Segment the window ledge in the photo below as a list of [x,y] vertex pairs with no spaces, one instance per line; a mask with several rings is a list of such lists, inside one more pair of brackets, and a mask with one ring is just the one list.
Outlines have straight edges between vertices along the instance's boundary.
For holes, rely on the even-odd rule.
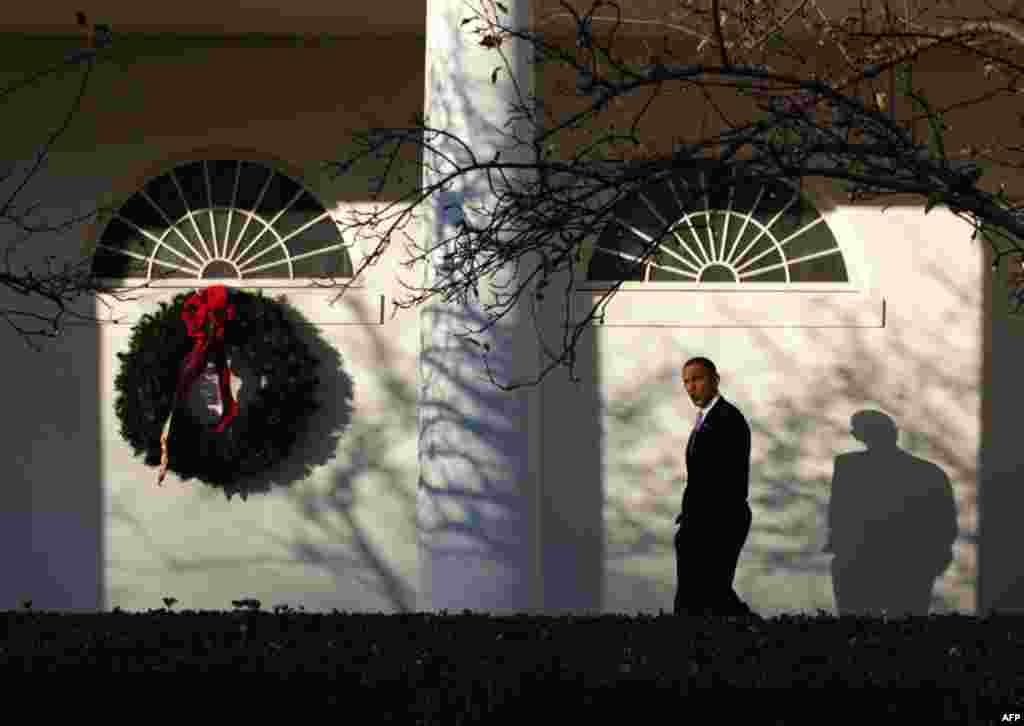
[[[592,323],[604,327],[680,327],[691,328],[714,327],[808,327],[885,328],[885,300],[880,296],[849,288],[837,290],[798,290],[782,288],[753,290],[734,286],[729,290],[645,288],[622,288],[600,304]],[[576,290],[574,300],[574,318],[577,322],[585,319],[609,290],[605,288]]]
[[288,281],[290,285],[253,284],[254,280],[238,281],[203,280],[199,285],[182,284],[182,281],[151,283],[147,288],[131,287],[117,291],[120,301],[109,294],[102,294],[102,302],[97,301],[95,315],[100,320],[83,323],[87,325],[133,326],[145,315],[154,312],[161,302],[169,302],[179,294],[221,282],[231,287],[262,291],[265,296],[275,298],[282,296],[311,324],[328,326],[335,325],[384,325],[385,295],[354,285],[336,302],[331,302],[341,293],[341,289],[312,286],[309,282]]

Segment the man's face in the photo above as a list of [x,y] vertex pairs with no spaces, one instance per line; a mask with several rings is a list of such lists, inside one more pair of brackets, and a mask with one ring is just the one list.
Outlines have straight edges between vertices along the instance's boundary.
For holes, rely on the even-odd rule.
[[702,364],[694,363],[684,367],[683,372],[683,382],[689,396],[697,407],[705,407],[717,394],[717,383],[707,369]]

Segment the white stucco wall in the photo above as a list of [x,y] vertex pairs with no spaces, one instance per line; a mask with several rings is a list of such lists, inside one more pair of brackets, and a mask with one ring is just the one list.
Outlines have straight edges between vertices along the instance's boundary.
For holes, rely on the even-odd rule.
[[[114,322],[72,325],[65,336],[32,352],[9,332],[4,395],[12,414],[0,421],[0,433],[8,443],[3,531],[10,543],[0,607],[13,608],[30,599],[36,609],[162,608],[162,597],[177,597],[179,608],[230,608],[232,599],[255,597],[268,606],[281,603],[313,610],[412,610],[416,600],[416,390],[419,329],[416,311],[392,311],[398,274],[409,284],[416,279],[398,265],[404,251],[399,243],[391,256],[366,270],[359,285],[336,307],[328,303],[336,293],[264,286],[265,294],[284,294],[317,329],[306,331],[325,365],[321,372],[323,409],[315,415],[312,430],[280,473],[267,473],[268,493],[232,501],[196,480],[183,484],[171,473],[163,488],[121,437],[114,409],[114,380],[137,317],[190,286],[137,293],[132,303],[78,301],[76,310]],[[365,208],[367,180],[358,173],[333,180],[321,163],[346,151],[328,130],[386,121],[382,93],[398,107],[410,88],[413,106],[422,103],[422,86],[401,73],[349,82],[329,101],[310,67],[349,67],[371,47],[382,50],[380,38],[310,51],[277,48],[188,46],[171,62],[157,49],[128,68],[117,64],[96,70],[85,108],[26,194],[43,202],[51,218],[123,202],[138,186],[176,164],[195,158],[244,158],[271,164],[301,181],[339,218],[346,211]],[[67,77],[19,99],[25,112],[6,139],[5,154],[31,147],[74,89]],[[102,229],[92,223],[75,225],[59,234],[36,236],[15,258],[39,262],[49,253],[74,261]],[[178,73],[189,76],[192,99],[207,112],[170,119]],[[356,267],[370,250],[354,239],[349,253]],[[40,309],[5,291],[4,306]],[[405,44],[412,65],[422,61],[422,45]],[[272,103],[260,89],[278,88]],[[226,75],[240,81],[224,87]]]
[[[976,605],[979,449],[982,431],[984,261],[980,242],[970,242],[970,228],[942,209],[924,216],[919,209],[893,208],[882,214],[877,209],[837,206],[824,212],[860,287],[858,292],[803,296],[786,292],[716,293],[656,292],[639,288],[621,291],[608,305],[604,323],[583,339],[579,387],[545,391],[545,489],[602,482],[600,534],[589,542],[602,559],[601,609],[616,612],[670,611],[675,587],[674,519],[685,484],[684,447],[697,413],[682,388],[680,366],[690,356],[705,355],[717,363],[721,377],[720,391],[745,413],[753,432],[750,498],[754,522],[737,570],[735,590],[759,612],[835,610],[828,556],[820,553],[828,535],[826,519],[835,455],[866,448],[851,435],[851,416],[862,409],[888,414],[899,429],[898,447],[943,469],[953,487],[960,529],[954,561],[934,589],[932,611],[973,611]],[[913,508],[912,482],[886,479],[882,463],[874,480],[862,482],[864,498],[892,495]],[[600,411],[598,425],[583,424],[575,413],[580,401]],[[561,495],[554,520],[574,517],[574,497]],[[581,465],[562,452],[594,451],[595,461]],[[650,318],[660,321],[659,328],[636,323]],[[573,578],[568,562],[561,578]],[[889,573],[878,572],[880,589]],[[810,198],[829,204],[819,193]]]
[[[176,597],[180,608],[225,609],[234,599],[256,597],[266,605],[285,604],[315,610],[405,611],[415,607],[417,563],[415,530],[416,452],[416,371],[419,334],[415,311],[385,310],[378,284],[386,278],[389,294],[396,285],[391,264],[380,263],[335,306],[330,303],[336,292],[312,291],[301,286],[263,287],[265,295],[282,295],[316,327],[302,333],[322,362],[319,395],[322,405],[288,463],[266,477],[266,493],[232,499],[194,479],[184,484],[171,472],[162,488],[156,486],[155,469],[145,466],[121,436],[114,408],[114,382],[135,321],[191,286],[183,285],[129,293],[131,301],[80,302],[78,309],[105,322],[71,324],[62,339],[42,343],[39,351],[30,350],[11,332],[7,333],[4,394],[8,414],[0,423],[9,456],[4,467],[6,536],[10,541],[2,608],[12,608],[32,599],[34,607],[60,610],[162,607],[162,597]],[[105,184],[102,178],[65,175],[61,181],[35,187],[59,209],[68,209]],[[362,261],[358,245],[351,250],[355,265]],[[6,305],[26,305],[8,294]]]
[[[107,589],[105,606],[138,610],[159,605],[157,595],[177,597],[183,607],[216,609],[230,607],[230,600],[251,596],[268,605],[283,603],[315,610],[405,611],[414,608],[416,572],[414,499],[416,475],[415,372],[418,332],[407,316],[380,324],[379,296],[354,289],[341,306],[344,311],[325,310],[325,293],[264,289],[265,295],[280,291],[310,320],[316,321],[322,343],[313,349],[322,361],[320,397],[324,407],[316,413],[310,432],[299,443],[284,476],[268,476],[268,492],[233,500],[195,480],[183,484],[172,473],[161,489],[155,485],[154,469],[143,465],[117,433],[119,425],[111,405],[101,405],[105,570]],[[100,326],[100,402],[113,401],[113,381],[119,366],[116,354],[128,348],[129,325]]]

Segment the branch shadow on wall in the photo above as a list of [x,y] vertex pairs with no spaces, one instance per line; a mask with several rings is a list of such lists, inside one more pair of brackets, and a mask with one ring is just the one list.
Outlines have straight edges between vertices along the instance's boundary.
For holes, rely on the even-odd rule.
[[[424,333],[419,356],[419,394],[409,398],[408,416],[418,423],[418,472],[413,520],[418,543],[421,609],[474,608],[485,610],[561,612],[600,611],[603,593],[604,533],[602,518],[604,452],[601,447],[595,337],[580,342],[577,371],[584,382],[577,387],[564,382],[563,371],[557,371],[536,390],[503,391],[476,377],[485,373],[479,357],[487,354],[451,334],[451,329],[478,330],[487,319],[469,306],[433,307],[426,303],[420,313]],[[471,79],[478,74],[461,72],[468,55],[454,52],[442,76],[428,78],[432,120],[457,119],[469,130],[464,140],[475,149],[503,148],[503,158],[533,153],[529,143],[509,143],[510,135],[527,128],[499,126],[481,110],[480,91],[473,83],[448,83],[449,78]],[[557,303],[529,321],[525,306],[535,302],[536,283],[523,288],[516,330],[497,345],[490,339],[494,352],[489,361],[497,381],[509,382],[538,362],[514,349],[518,330],[525,335],[541,334],[530,325],[558,325],[549,319],[563,310]],[[507,181],[496,174],[491,180],[478,175],[457,188],[446,203],[459,202],[437,216],[429,238],[435,242],[448,236],[442,224],[473,212],[486,216],[480,209]],[[530,471],[517,437],[529,438],[528,448],[544,458],[539,471]],[[527,63],[528,53],[513,56],[512,63]],[[517,371],[500,369],[515,356]],[[532,487],[537,474],[539,491],[521,491],[517,487]],[[429,256],[416,270],[428,274]],[[512,83],[507,74],[500,74],[497,84]],[[544,430],[524,431],[525,421]],[[453,157],[466,161],[458,149],[449,149]],[[556,328],[545,331],[553,343]],[[520,123],[527,122],[531,114],[523,114]],[[569,451],[586,452],[566,457]]]
[[[432,610],[461,606],[489,612],[600,612],[603,593],[604,532],[601,509],[604,492],[600,423],[596,401],[595,337],[591,334],[581,339],[576,363],[581,384],[567,383],[564,371],[556,371],[538,388],[506,392],[470,377],[484,368],[458,362],[476,354],[474,347],[447,334],[436,337],[421,353],[426,404],[421,411],[419,503],[420,561],[424,600]],[[501,354],[489,360],[496,380],[506,382],[516,378],[508,357],[515,348],[515,331],[505,331],[491,347]],[[486,321],[476,310],[440,310],[435,325],[458,329],[476,329]],[[540,335],[562,309],[556,305],[530,320],[525,309],[516,324],[522,335]],[[518,443],[508,448],[497,442],[526,435],[540,457],[540,480],[535,482],[526,457],[517,456]],[[487,452],[491,442],[497,443],[497,456],[506,463],[496,470],[490,453],[481,458],[474,451]],[[535,363],[529,354],[518,351],[527,367]],[[522,421],[529,421],[540,430],[524,431]],[[455,392],[435,397],[434,387]],[[469,401],[469,405],[451,405],[458,401]]]
[[[887,610],[921,614],[970,608],[979,577],[973,557],[978,535],[973,529],[978,468],[963,444],[976,417],[977,382],[959,363],[969,366],[969,350],[957,350],[946,336],[930,331],[916,346],[894,334],[885,336],[885,354],[877,353],[876,332],[838,310],[842,332],[807,328],[799,345],[773,330],[738,327],[680,336],[670,334],[649,338],[647,347],[666,363],[637,383],[624,382],[604,392],[610,399],[603,415],[608,427],[607,448],[617,453],[609,462],[609,494],[605,502],[609,571],[616,570],[612,608],[636,612],[669,609],[675,585],[670,529],[684,488],[685,467],[679,454],[693,416],[679,380],[678,366],[690,355],[707,355],[720,366],[723,394],[741,409],[752,427],[754,446],[750,492],[753,523],[737,569],[735,590],[761,613],[830,609],[836,589],[839,613]],[[937,277],[957,295],[961,310],[977,309],[978,295],[952,280]],[[766,393],[761,382],[766,370],[777,381],[801,381],[796,390],[780,385],[778,394]],[[910,416],[914,423],[901,433],[904,450],[896,446],[899,419]],[[851,435],[869,448],[864,452],[844,453]],[[606,355],[615,358],[619,347],[610,344]],[[737,346],[753,353],[737,359]],[[828,544],[830,511],[835,531]],[[945,359],[929,353],[932,349],[945,351]]]
[[[753,429],[756,452],[751,474],[751,505],[755,519],[737,571],[736,591],[756,609],[765,612],[767,592],[788,611],[828,604],[834,587],[839,613],[885,610],[915,614],[958,608],[956,590],[976,587],[977,573],[969,557],[949,553],[955,539],[968,548],[977,538],[973,531],[952,529],[949,522],[972,515],[958,510],[951,482],[959,484],[961,508],[970,509],[978,468],[963,452],[959,414],[972,415],[973,378],[949,363],[962,357],[938,332],[915,347],[887,334],[884,356],[871,341],[879,331],[860,327],[851,318],[841,334],[811,329],[797,351],[772,330],[746,331],[761,356],[745,361],[729,360],[727,330],[672,346],[661,373],[611,388],[599,380],[597,327],[584,335],[583,384],[564,383],[562,370],[544,383],[559,395],[545,401],[545,444],[552,453],[546,462],[543,510],[545,612],[601,610],[627,602],[641,612],[669,605],[675,585],[670,530],[683,489],[674,473],[684,471],[673,455],[693,415],[679,382],[678,367],[690,354],[708,354],[723,370],[723,393],[742,409]],[[403,579],[393,556],[373,544],[369,526],[357,516],[358,482],[369,476],[384,484],[369,491],[376,497],[389,492],[400,504],[399,524],[415,532],[418,511],[407,471],[386,461],[394,425],[363,425],[351,440],[352,462],[333,471],[330,494],[320,501],[309,491],[291,490],[310,521],[321,524],[332,542],[346,541],[344,555],[304,540],[287,543],[296,555],[329,569],[339,581],[355,579],[403,613],[412,610],[416,589]],[[370,326],[377,374],[403,435],[415,437],[417,398],[415,390],[391,369],[396,350]],[[446,522],[467,536],[488,543],[488,532],[478,525],[488,514],[486,493]],[[753,400],[748,390],[767,363],[783,379],[802,381],[800,390]],[[935,405],[927,392],[943,390],[963,411]],[[644,572],[636,563],[646,557],[667,561],[657,573]],[[603,447],[613,449],[607,476],[617,489],[605,492]],[[611,581],[617,602],[608,601],[608,567],[622,564],[624,570]],[[589,432],[592,448],[577,449],[575,428]],[[807,351],[818,351],[834,363],[815,368]],[[868,451],[847,453],[851,433]],[[476,466],[470,452],[451,451],[468,466]],[[669,422],[652,419],[652,412],[671,408]],[[946,361],[929,354],[930,346],[948,353]],[[892,417],[866,406],[873,403],[894,413]],[[914,427],[897,425],[913,413]],[[831,542],[822,547],[832,519]],[[962,286],[944,279],[960,295]],[[878,399],[892,396],[893,408]],[[340,514],[340,527],[327,516]]]
[[[371,609],[363,593],[370,593],[373,601],[383,603],[394,612],[412,612],[415,602],[415,588],[403,575],[403,557],[380,546],[374,522],[359,511],[361,503],[376,508],[386,501],[393,502],[394,519],[387,523],[390,533],[413,532],[415,527],[415,497],[405,468],[391,459],[397,445],[416,435],[416,393],[393,365],[401,353],[372,323],[371,313],[356,298],[351,303],[364,324],[359,329],[366,334],[373,362],[367,366],[376,376],[388,413],[386,419],[362,416],[346,428],[346,437],[340,448],[347,456],[334,457],[324,486],[290,487],[286,496],[318,536],[298,535],[288,538],[267,529],[263,534],[289,551],[295,559],[321,569],[336,582],[339,595],[336,601],[355,611]],[[326,395],[340,397],[337,404],[349,417],[353,411],[351,378],[339,374],[336,386],[326,386]],[[303,460],[297,456],[294,467],[299,467]]]
[[[810,336],[800,351],[816,350],[839,362],[812,372],[805,360],[767,329],[752,334],[762,357],[746,363],[728,359],[726,333],[718,330],[702,351],[692,338],[668,354],[660,374],[622,379],[613,389],[599,380],[597,328],[583,336],[579,385],[561,381],[565,371],[555,371],[548,387],[559,395],[545,400],[544,439],[548,452],[542,505],[545,612],[653,610],[668,606],[675,587],[671,527],[683,489],[675,475],[684,471],[673,457],[694,413],[682,390],[677,366],[691,353],[707,353],[723,371],[723,394],[740,407],[753,428],[755,447],[751,476],[752,527],[737,573],[736,591],[757,610],[765,613],[767,592],[787,610],[829,603],[832,571],[823,548],[830,504],[834,526],[850,531],[888,511],[909,518],[900,527],[862,536],[857,551],[866,569],[874,551],[899,551],[924,520],[949,521],[949,480],[965,485],[977,475],[972,463],[959,453],[963,436],[950,409],[934,409],[923,392],[930,387],[945,390],[970,413],[969,395],[976,384],[956,368],[909,349],[895,337],[885,356],[873,353],[861,337],[876,331],[850,326],[843,336]],[[375,523],[360,515],[360,499],[392,499],[396,503],[386,529],[408,531],[410,550],[414,551],[417,520],[415,469],[389,459],[397,440],[416,441],[417,391],[393,364],[401,352],[376,327],[365,325],[371,353],[365,366],[376,376],[390,418],[351,425],[340,448],[350,453],[347,462],[333,461],[326,492],[307,486],[287,488],[287,496],[322,537],[265,535],[286,547],[292,559],[320,567],[334,578],[340,593],[353,582],[398,612],[413,611],[417,589],[403,574],[403,555],[380,545]],[[914,411],[918,429],[902,431],[904,448],[941,463],[942,468],[900,449],[878,449],[877,442],[898,429],[895,419],[882,420],[863,405],[881,395],[902,399],[896,410]],[[840,612],[880,602],[884,581],[897,577],[886,560],[869,585],[844,584]],[[491,516],[486,491],[447,522],[460,532],[487,545],[490,532],[479,524]],[[763,402],[747,393],[766,361],[784,378],[803,381],[799,395],[788,390]],[[975,585],[970,563],[962,560],[946,571],[947,585],[969,587]],[[829,495],[829,476],[806,472],[808,461],[833,463],[835,492],[845,488],[846,502]],[[922,581],[934,608],[956,608],[944,592]],[[932,504],[906,488],[908,484],[945,493]],[[869,451],[842,454],[852,429]],[[889,502],[874,502],[872,488],[891,481]],[[665,557],[657,572],[644,572],[637,562]],[[900,376],[886,375],[887,360],[905,361]],[[331,390],[345,392],[344,410],[351,411],[351,383]],[[790,591],[791,583],[815,583],[815,592]],[[477,466],[470,452],[450,451],[468,466]],[[880,394],[878,382],[892,378],[901,382]],[[616,451],[605,475],[603,447]],[[353,610],[367,609],[367,599],[352,596]],[[859,458],[867,463],[850,467],[833,462]],[[623,568],[609,581],[609,566]],[[964,530],[961,541],[970,542],[974,534]],[[860,361],[855,368],[841,363],[846,360]],[[651,418],[666,409],[668,419]],[[949,341],[934,341],[949,352]],[[612,398],[606,409],[600,393]]]
[[[931,608],[954,609],[933,586],[953,561],[952,546],[958,536],[958,514],[949,477],[938,465],[904,451],[896,445],[896,426],[886,414],[861,409],[852,415],[854,433],[869,449],[835,456],[830,497],[828,478],[807,476],[803,471],[816,441],[794,446],[809,430],[828,431],[830,422],[801,407],[801,416],[785,415],[792,402],[776,401],[774,408],[782,412],[782,428],[767,425],[758,411],[746,403],[742,390],[723,382],[723,394],[735,401],[751,422],[758,454],[752,463],[750,502],[754,517],[737,574],[736,591],[758,611],[827,609],[827,595],[803,592],[799,583],[807,578],[832,581],[838,614],[877,612],[927,614]],[[609,476],[622,480],[604,505],[610,544],[609,565],[662,557],[664,571],[652,577],[636,569],[623,575],[637,610],[669,609],[676,582],[670,566],[673,553],[668,523],[676,516],[685,484],[672,474],[680,466],[662,447],[655,466],[631,464],[629,455],[612,462],[617,471]],[[645,444],[683,435],[678,432],[659,431],[659,426],[643,416],[644,403],[666,398],[663,389],[660,394],[619,397],[629,403],[614,407],[612,427],[622,431],[624,439],[610,445],[617,451],[641,452]],[[772,589],[774,604],[759,600],[757,594]],[[826,555],[837,553],[830,567]],[[817,543],[830,538],[822,549]]]

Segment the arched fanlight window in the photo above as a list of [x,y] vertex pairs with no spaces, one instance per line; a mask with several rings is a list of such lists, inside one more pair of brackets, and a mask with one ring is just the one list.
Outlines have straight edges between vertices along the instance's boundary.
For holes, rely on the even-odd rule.
[[[615,208],[615,224],[608,226],[597,242],[588,270],[588,280],[666,282],[700,285],[707,283],[849,283],[841,250],[823,217],[800,193],[795,185],[779,180],[753,184],[743,182],[741,168],[733,166],[725,183],[708,184],[715,169],[701,166],[648,186]],[[644,263],[639,262],[643,252],[655,243],[658,251]]]
[[352,264],[336,222],[319,201],[296,181],[261,163],[236,160],[212,160],[185,163],[151,180],[123,204],[103,230],[93,261],[92,274],[100,278],[239,278],[352,277]]

